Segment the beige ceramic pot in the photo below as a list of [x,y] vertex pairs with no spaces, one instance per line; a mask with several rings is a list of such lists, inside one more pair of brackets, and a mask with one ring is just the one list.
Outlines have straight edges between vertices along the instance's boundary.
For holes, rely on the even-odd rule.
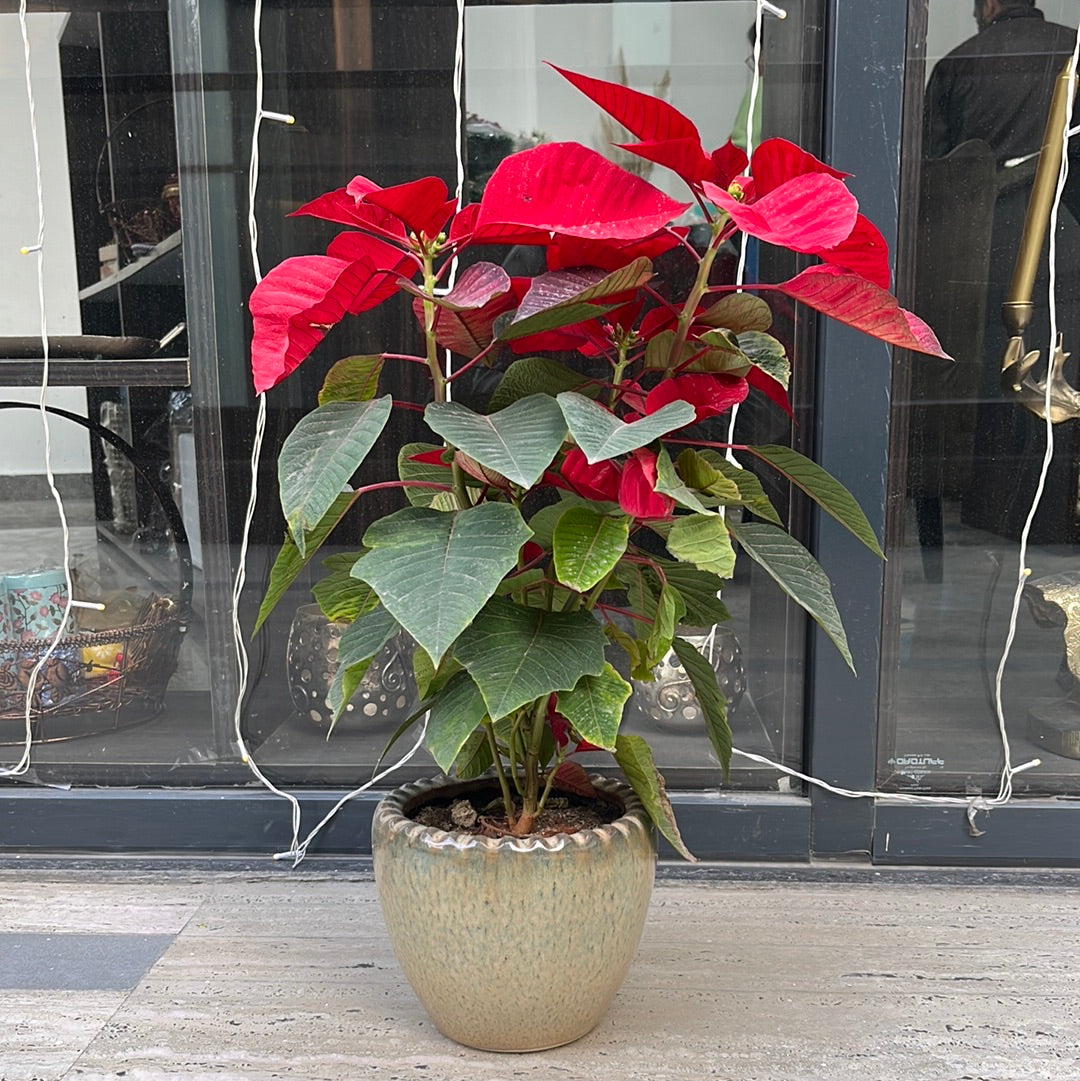
[[550,838],[484,838],[422,826],[406,815],[432,798],[456,798],[491,783],[432,780],[401,786],[375,808],[372,837],[375,873],[383,913],[393,948],[410,985],[441,1032],[463,1045],[491,1051],[535,1051],[567,1044],[589,1032],[604,1015],[624,978],[640,938],[653,884],[656,854],[654,834],[644,808],[627,785],[608,779],[592,778],[600,794],[623,807],[623,814],[609,825]]

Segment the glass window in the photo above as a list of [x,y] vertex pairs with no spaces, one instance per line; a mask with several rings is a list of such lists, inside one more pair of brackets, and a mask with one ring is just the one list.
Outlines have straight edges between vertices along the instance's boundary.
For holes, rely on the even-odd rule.
[[[51,407],[73,415],[49,417],[52,467],[68,518],[73,605],[70,632],[40,672],[33,699],[34,768],[41,779],[131,782],[201,778],[220,750],[212,734],[191,413],[177,148],[168,17],[163,1],[93,5],[34,4],[27,19],[45,224],[43,258]],[[18,253],[37,239],[38,195],[21,32],[17,14],[0,14],[0,92],[7,120],[5,197],[0,202],[0,270],[6,284],[0,304],[0,415],[4,437],[0,460],[0,495],[5,511],[0,529],[0,640],[0,758],[18,761],[28,678],[63,613],[67,598],[59,514],[45,482],[43,421],[36,407],[44,358],[35,253]]]
[[[548,140],[577,140],[636,167],[650,182],[677,192],[679,181],[611,146],[631,139],[547,66],[544,60],[661,95],[696,120],[708,148],[745,136],[756,4],[748,0],[702,2],[466,4],[464,32],[463,137],[466,200],[474,199],[501,158],[516,149]],[[341,186],[359,172],[384,185],[428,174],[442,176],[453,189],[456,174],[453,101],[454,5],[394,3],[320,5],[269,7],[264,20],[270,108],[286,108],[299,119],[295,127],[264,126],[259,216],[264,267],[282,256],[323,250],[337,230],[310,218],[283,219],[283,214],[316,195]],[[328,741],[325,692],[340,629],[329,626],[312,601],[313,574],[302,576],[275,609],[254,645],[253,681],[245,714],[246,734],[261,767],[282,780],[343,783],[365,776],[399,723],[414,709],[408,643],[392,641]],[[773,585],[744,567],[723,597],[734,615],[729,625],[699,632],[710,643],[733,705],[732,719],[737,745],[797,765],[801,763],[804,624]],[[762,51],[764,68],[756,139],[781,134],[816,150],[820,115],[820,4],[791,4],[789,21],[767,20]],[[638,688],[626,729],[648,732],[670,785],[683,787],[714,786],[719,771],[701,743],[701,721],[680,670],[670,666],[659,686]],[[299,373],[270,393],[269,461],[301,409],[310,408],[327,367],[341,356],[395,347],[408,352],[417,332],[407,304],[387,304],[335,330]],[[794,396],[805,433],[812,390],[808,326],[781,305],[775,317],[795,362]],[[262,531],[252,552],[251,612],[280,545],[282,525],[266,485]],[[742,409],[737,437],[747,442],[791,442],[791,420],[767,402]],[[366,522],[397,504],[388,497],[366,497],[357,519],[336,531],[319,558],[355,551]],[[423,402],[428,388],[409,365],[386,366],[395,396]],[[736,760],[733,785],[777,788],[776,773]],[[750,250],[750,274],[777,281],[794,271],[774,256]],[[386,443],[429,437],[414,415],[402,410]],[[394,460],[375,455],[364,465],[368,480],[393,475]],[[529,266],[535,251],[519,248],[495,253],[506,266]],[[235,97],[237,155],[247,135],[246,99]],[[774,501],[797,517],[803,512],[770,477]],[[725,271],[732,281],[738,252],[730,250]],[[483,378],[461,391],[483,397]],[[409,766],[420,775],[433,769],[426,759]]]
[[[245,304],[254,282],[248,225],[248,170],[256,89],[251,5],[241,0],[101,0],[89,5],[40,0],[31,5],[34,78],[47,221],[46,298],[50,343],[50,401],[113,434],[57,417],[52,423],[53,458],[71,525],[76,600],[105,602],[105,614],[80,607],[78,632],[95,637],[64,654],[72,685],[45,702],[35,726],[34,768],[49,780],[130,784],[242,783],[251,780],[233,740],[236,676],[232,640],[232,581],[241,558],[256,413],[247,360],[250,327]],[[451,0],[266,0],[262,22],[265,109],[295,115],[295,125],[263,122],[256,216],[262,269],[292,255],[323,251],[339,229],[310,217],[289,217],[299,205],[363,173],[383,186],[430,174],[455,184],[461,149],[466,202],[477,197],[494,166],[511,150],[542,140],[577,140],[626,162],[621,131],[541,62],[547,60],[661,95],[696,120],[706,147],[778,135],[819,150],[822,107],[822,0],[789,0],[787,20],[765,19],[759,105],[748,117],[755,0],[465,4],[462,124],[457,130],[453,92],[458,6]],[[296,580],[249,643],[251,669],[241,711],[247,748],[270,777],[292,784],[345,784],[368,774],[390,734],[414,704],[408,642],[391,642],[328,742],[325,692],[341,629],[320,616],[311,591],[325,560],[355,552],[367,522],[396,506],[394,495],[371,496]],[[729,694],[737,745],[799,767],[802,761],[805,622],[771,582],[745,563],[723,597],[734,618],[720,629],[702,628]],[[409,305],[400,300],[341,324],[294,377],[272,391],[239,622],[250,633],[285,533],[276,493],[276,454],[298,417],[312,407],[327,368],[344,355],[415,349],[416,327]],[[39,417],[32,408],[2,411],[0,565],[7,597],[61,564],[59,523],[44,480]],[[672,665],[658,690],[639,689],[628,726],[650,733],[672,787],[712,787],[718,782],[686,684]],[[33,403],[42,372],[35,286],[26,260],[7,245],[0,256],[10,286],[0,304],[0,401]],[[18,18],[0,13],[1,85],[14,139],[1,234],[33,243],[36,197]],[[811,430],[813,322],[779,302],[773,328],[792,356],[795,424],[767,401],[739,412],[737,440],[804,445]],[[401,409],[365,466],[367,482],[396,475],[396,445],[427,436],[416,414]],[[115,627],[141,626],[158,598],[183,608],[175,642],[127,638]],[[102,709],[97,687],[136,686],[127,668],[146,655],[177,659],[152,669],[145,690]],[[789,256],[750,247],[746,278],[779,281],[798,269]],[[427,382],[403,363],[385,369],[395,398],[423,403]],[[22,710],[13,690],[0,710],[4,759],[17,760]],[[807,512],[773,476],[761,476],[775,504],[798,528]],[[776,772],[739,760],[732,785],[776,789]],[[0,649],[15,682],[30,647],[13,639]],[[662,169],[636,161],[651,183],[677,191]],[[529,250],[484,252],[510,266]],[[116,439],[128,444],[149,481],[130,465]],[[733,281],[738,252],[730,250],[721,269]]]
[[[909,64],[902,206],[910,208],[905,259],[913,308],[934,326],[955,364],[918,357],[898,363],[894,392],[889,565],[880,779],[884,788],[995,792],[1002,756],[995,702],[995,677],[1005,644],[1020,558],[1019,544],[1038,484],[1047,442],[1039,389],[1050,349],[1047,248],[1035,226],[1047,227],[1047,205],[1036,209],[1026,227],[1055,83],[1075,44],[1076,13],[1072,4],[1049,0],[1038,6],[995,4],[992,10],[932,0],[922,18],[915,17]],[[1040,756],[1042,767],[1016,776],[1017,792],[1076,793],[1080,764],[1080,715],[1074,623],[1080,592],[1077,414],[1074,394],[1053,428],[1054,450],[1039,507],[1031,522],[1026,564],[1030,571],[1003,685],[1004,714],[1014,765]],[[1074,164],[1057,226],[1057,326],[1068,354],[1080,339],[1079,177]],[[1038,265],[1032,281],[1016,271],[1024,250]],[[1030,373],[1018,369],[1028,351],[1040,351]],[[1064,365],[1064,380],[1076,386],[1075,358]],[[1030,322],[1026,310],[1003,302],[1031,300]]]

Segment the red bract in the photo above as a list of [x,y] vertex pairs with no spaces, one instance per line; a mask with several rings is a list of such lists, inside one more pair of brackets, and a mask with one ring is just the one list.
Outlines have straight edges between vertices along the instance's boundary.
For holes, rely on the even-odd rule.
[[434,238],[440,233],[456,207],[456,199],[449,199],[446,184],[438,178],[428,177],[407,183],[386,188],[377,188],[362,195],[362,201],[380,207],[400,219],[407,229],[416,235]]
[[657,477],[656,454],[644,447],[633,452],[623,466],[619,487],[618,501],[623,511],[635,518],[644,519],[668,518],[674,509],[674,500],[670,497],[654,491]]
[[593,151],[575,143],[549,143],[504,158],[487,183],[476,220],[474,240],[518,229],[612,241],[633,240],[649,237],[686,210],[689,204],[676,202],[645,181],[630,174]]
[[358,176],[346,187],[325,194],[303,205],[288,216],[310,216],[355,227],[384,236],[402,246],[406,240],[406,229],[400,220],[380,207],[362,203],[361,198],[367,191],[379,187],[363,177]]
[[901,308],[895,297],[852,271],[836,266],[823,265],[812,267],[777,287],[789,296],[841,322],[854,327],[878,339],[903,348],[947,359],[952,359],[941,347],[931,328],[915,315]]
[[291,257],[271,270],[254,289],[249,303],[254,325],[251,362],[256,393],[261,393],[284,379],[310,354],[332,327],[348,313],[362,311],[380,301],[371,299],[380,295],[389,272],[378,268],[368,259],[348,261],[322,256]]
[[780,138],[772,138],[764,141],[754,150],[750,163],[750,171],[753,178],[754,192],[758,199],[795,177],[813,174],[824,174],[839,180],[845,180],[850,174],[834,169],[795,144]]
[[737,146],[729,139],[723,146],[712,152],[711,157],[715,171],[711,180],[719,186],[726,189],[735,178],[746,172],[749,160],[746,153],[742,148]]
[[849,236],[834,248],[821,250],[816,253],[823,261],[849,269],[883,289],[888,290],[890,282],[890,273],[887,242],[876,227],[861,213],[856,216],[855,226]]
[[802,253],[814,253],[824,248],[833,248],[849,237],[855,224],[858,211],[857,203],[842,181],[822,173],[813,173],[793,178],[752,201],[744,202],[715,185],[705,181],[703,188],[706,196],[729,215],[734,223],[746,234]]
[[716,179],[713,163],[703,150],[699,133],[692,121],[668,103],[620,84],[594,78],[550,65],[643,143],[625,149],[671,168],[691,185],[705,179]]
[[795,417],[786,388],[777,380],[757,366],[751,366],[746,377],[747,383],[759,390],[782,409],[790,416]]
[[356,262],[366,260],[382,271],[387,271],[373,291],[365,294],[358,300],[359,306],[349,306],[348,311],[352,314],[358,314],[376,306],[396,293],[399,276],[412,277],[420,270],[421,265],[415,256],[377,238],[358,232],[341,233],[332,240],[327,250],[328,257]]
[[576,267],[595,267],[610,271],[618,270],[640,257],[652,259],[676,246],[680,241],[680,234],[687,231],[683,228],[666,230],[653,236],[631,241],[593,240],[572,236],[555,235],[547,246],[547,265],[549,270]]
[[607,460],[591,465],[587,462],[585,455],[579,448],[573,447],[566,453],[560,471],[562,477],[576,493],[585,497],[606,502],[615,502],[619,501],[620,479],[620,469],[614,461]]
[[644,402],[646,414],[651,414],[673,401],[681,400],[689,402],[695,409],[695,423],[727,411],[746,398],[748,391],[747,379],[729,374],[702,373],[679,376],[661,381],[647,395]]

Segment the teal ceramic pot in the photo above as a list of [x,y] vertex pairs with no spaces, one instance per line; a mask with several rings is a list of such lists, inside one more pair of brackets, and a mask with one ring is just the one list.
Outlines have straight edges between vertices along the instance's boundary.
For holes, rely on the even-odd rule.
[[398,961],[418,998],[443,1034],[466,1046],[493,1051],[537,1051],[566,1044],[588,1033],[604,1016],[624,978],[639,942],[652,890],[656,855],[655,837],[645,810],[627,784],[597,777],[592,779],[599,792],[624,810],[620,817],[606,826],[548,838],[488,838],[448,832],[416,823],[406,815],[430,799],[454,799],[490,785],[491,781],[452,783],[439,779],[401,786],[383,800],[375,810],[372,837],[375,873],[384,918]]

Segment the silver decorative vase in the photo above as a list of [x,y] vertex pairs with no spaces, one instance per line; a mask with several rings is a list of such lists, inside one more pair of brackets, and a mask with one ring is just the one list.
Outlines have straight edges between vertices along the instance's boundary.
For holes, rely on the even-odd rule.
[[[298,606],[291,626],[287,646],[287,669],[289,686],[293,701],[299,714],[318,727],[328,727],[333,716],[326,697],[337,669],[340,639],[349,624],[330,621],[315,603]],[[351,717],[363,718],[364,727],[383,727],[401,722],[415,710],[418,700],[412,667],[410,641],[405,635],[397,635],[377,654],[344,712],[342,722]]]
[[[701,731],[704,716],[690,680],[674,652],[670,650],[655,670],[654,682],[633,681],[633,695],[627,707],[640,718],[649,721],[661,729]],[[679,632],[679,636],[695,646],[712,665],[717,675],[717,681],[727,700],[729,718],[735,713],[746,691],[746,679],[739,642],[734,632],[728,628],[716,627],[710,631],[702,630],[695,633]]]

